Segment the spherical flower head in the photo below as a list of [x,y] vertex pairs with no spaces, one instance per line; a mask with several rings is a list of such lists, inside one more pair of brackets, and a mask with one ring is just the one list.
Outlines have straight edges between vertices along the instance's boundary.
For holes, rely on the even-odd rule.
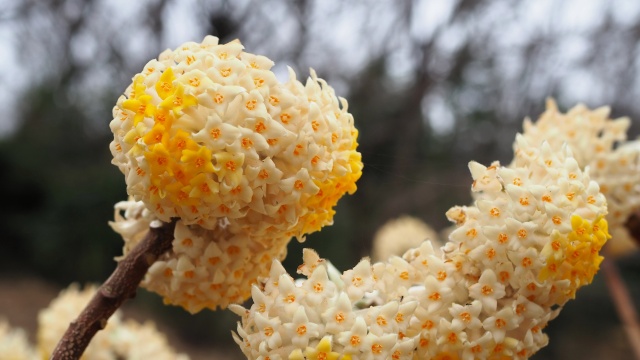
[[547,142],[533,147],[520,136],[513,167],[504,167],[496,162],[487,167],[472,161],[470,168],[474,182],[471,190],[479,195],[473,206],[452,208],[447,214],[456,227],[439,253],[428,240],[399,257],[372,264],[366,258],[339,276],[328,262],[307,251],[299,271],[308,278],[294,281],[276,261],[269,275],[251,292],[254,302],[249,309],[236,305],[229,307],[242,318],[234,338],[248,359],[261,359],[268,355],[303,360],[307,350],[321,347],[339,359],[458,359],[491,358],[527,359],[549,342],[542,330],[559,312],[558,308],[575,296],[576,290],[591,281],[602,259],[598,252],[609,237],[606,219],[606,202],[587,172],[581,170],[568,147],[554,149]]
[[115,138],[110,146],[114,163],[125,175],[128,193],[147,207],[159,220],[166,221],[178,217],[187,225],[198,225],[205,229],[213,230],[224,220],[235,234],[247,230],[256,238],[267,239],[280,234],[299,237],[332,223],[334,207],[342,195],[356,191],[355,181],[361,176],[362,163],[360,154],[356,151],[358,134],[344,99],[336,97],[333,89],[313,72],[305,84],[299,82],[291,68],[289,81],[280,84],[271,70],[273,62],[265,57],[244,52],[239,40],[220,45],[215,37],[207,36],[202,43],[185,43],[173,51],[167,50],[146,65],[116,104],[110,126]]
[[[553,148],[559,148],[563,143],[567,143],[573,150],[573,155],[581,168],[591,164],[603,154],[614,150],[615,145],[626,140],[626,132],[630,124],[630,119],[625,117],[614,119],[609,119],[610,107],[602,107],[592,110],[581,104],[576,105],[565,113],[560,112],[556,103],[552,98],[547,99],[545,112],[534,122],[527,118],[523,124],[523,135],[531,145],[538,146],[544,141],[548,142]],[[518,148],[516,143],[513,148]]]
[[407,250],[418,247],[423,241],[428,240],[434,243],[436,248],[440,247],[440,243],[439,238],[435,230],[421,220],[414,217],[405,215],[396,219],[391,220],[386,223],[378,230],[374,236],[372,254],[373,261],[382,261],[387,259],[391,256],[402,256]]
[[[241,303],[251,295],[251,286],[256,283],[259,276],[267,276],[273,259],[284,259],[290,237],[282,235],[270,238],[268,244],[243,231],[232,233],[228,224],[222,224],[213,230],[206,229],[198,225],[186,225],[182,219],[176,222],[171,249],[160,257],[150,268],[140,286],[162,295],[166,304],[177,305],[194,314],[205,308],[225,308],[232,303]],[[148,234],[150,227],[158,223],[157,219],[142,202],[132,200],[116,203],[115,219],[110,226],[124,238],[123,252],[125,256]]]
[[120,325],[114,328],[111,334],[111,340],[112,346],[120,358],[131,359],[147,359],[170,360],[189,360],[188,356],[184,354],[178,354],[169,344],[166,336],[158,330],[153,322],[147,322],[141,324],[133,320],[126,320]]
[[[625,117],[614,119],[609,118],[610,108],[603,107],[592,110],[581,104],[572,108],[565,113],[559,111],[555,101],[548,99],[546,110],[535,123],[528,119],[524,121],[523,137],[529,143],[536,146],[546,141],[554,148],[559,148],[565,143],[570,147],[578,164],[583,170],[589,167],[591,177],[599,184],[600,190],[607,198],[608,208],[607,220],[613,232],[622,235],[613,237],[612,249],[616,252],[623,252],[636,247],[633,242],[624,240],[628,238],[624,225],[630,214],[640,209],[640,189],[637,185],[640,181],[640,141],[627,141],[627,130],[630,125],[630,119]],[[519,148],[516,143],[513,148]]]
[[[157,330],[154,324],[149,322],[142,325],[132,320],[122,321],[121,312],[117,311],[109,320],[105,328],[97,333],[83,354],[82,359],[151,359],[166,359],[189,360],[188,356],[176,353],[169,345],[165,336]],[[65,332],[70,323],[76,319],[80,312],[89,302],[97,289],[93,286],[86,286],[82,291],[75,283],[63,291],[57,296],[46,309],[41,310],[38,316],[38,344],[39,358],[49,358],[59,340]],[[0,329],[0,339],[2,338]]]
[[21,360],[33,360],[37,359],[36,353],[29,343],[27,336],[24,330],[19,328],[11,328],[7,321],[0,319],[0,359]]

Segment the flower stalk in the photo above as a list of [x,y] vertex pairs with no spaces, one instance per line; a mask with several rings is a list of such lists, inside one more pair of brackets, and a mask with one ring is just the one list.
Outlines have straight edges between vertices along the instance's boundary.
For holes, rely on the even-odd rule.
[[151,227],[145,238],[123,259],[119,262],[116,268],[109,278],[103,283],[94,296],[75,321],[71,322],[67,330],[56,347],[51,357],[52,360],[70,360],[79,359],[95,334],[105,327],[111,315],[128,299],[133,298],[140,283],[150,267],[159,257],[170,249],[173,238],[176,221],[174,220],[157,227]]

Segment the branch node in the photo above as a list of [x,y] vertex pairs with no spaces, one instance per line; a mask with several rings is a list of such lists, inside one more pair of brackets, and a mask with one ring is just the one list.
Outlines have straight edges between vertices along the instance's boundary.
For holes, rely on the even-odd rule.
[[145,256],[146,261],[149,266],[153,264],[157,259],[157,257],[152,254],[148,254],[148,252]]
[[117,294],[114,292],[112,287],[108,285],[105,284],[99,288],[99,292],[106,298],[111,299],[113,299],[117,297]]

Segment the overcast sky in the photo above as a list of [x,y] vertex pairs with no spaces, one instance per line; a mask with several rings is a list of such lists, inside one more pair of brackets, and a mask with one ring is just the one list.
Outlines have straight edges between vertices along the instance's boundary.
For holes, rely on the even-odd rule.
[[[409,44],[396,34],[406,35],[395,30],[398,0],[353,0],[347,7],[339,0],[323,0],[314,3],[312,21],[308,25],[312,41],[302,59],[311,67],[320,67],[328,62],[332,62],[332,70],[339,74],[357,71],[367,60],[378,41],[380,46],[394,41],[397,48],[390,71],[400,81],[409,74],[416,60],[411,57]],[[552,0],[530,0],[521,2],[517,14],[510,13],[504,2],[497,1],[483,16],[489,21],[500,22],[507,29],[498,40],[506,48],[526,41],[531,33],[538,31],[564,30],[573,34],[579,34],[602,21],[605,10],[610,8],[617,22],[632,24],[637,23],[640,10],[640,0],[618,0],[608,4],[607,0],[568,0],[560,2]],[[8,134],[16,126],[15,111],[16,94],[34,81],[27,66],[23,66],[17,52],[16,29],[20,25],[11,20],[12,10],[19,0],[0,0],[0,105],[5,110],[0,118],[0,136]],[[596,76],[577,69],[573,72],[569,66],[573,60],[578,59],[585,54],[589,44],[579,36],[569,36],[562,42],[560,58],[564,59],[566,68],[558,67],[566,78],[563,84],[565,94],[576,101],[597,99],[600,95],[593,85]],[[185,41],[200,41],[204,34],[197,20],[197,0],[174,1],[162,15],[168,30],[162,42],[165,47],[174,48]],[[411,23],[410,35],[417,39],[431,37],[437,27],[447,22],[455,1],[423,0],[416,6]],[[137,12],[144,7],[145,1],[133,2],[126,0],[101,0],[99,12],[108,14],[114,24],[134,23]],[[263,15],[283,24],[273,35],[281,47],[286,47],[295,28],[294,24],[288,22],[284,10],[275,7]],[[439,113],[431,117],[434,130],[445,132],[452,123],[441,98],[425,100],[425,111]],[[123,37],[123,45],[130,49],[131,57],[142,63],[148,55],[145,51],[145,35]],[[90,37],[80,37],[73,47],[75,56],[91,61],[99,44]],[[451,29],[443,35],[442,48],[454,48],[464,34],[458,29]],[[521,63],[504,55],[504,72],[515,71]],[[256,44],[256,48],[247,48],[249,52],[268,54],[278,50]],[[111,80],[97,72],[92,84],[100,84]],[[333,82],[339,94],[345,94],[348,84]],[[286,64],[278,62],[275,71],[281,77],[285,74]],[[239,0],[235,5],[241,9],[249,1]],[[366,42],[372,46],[360,46]]]

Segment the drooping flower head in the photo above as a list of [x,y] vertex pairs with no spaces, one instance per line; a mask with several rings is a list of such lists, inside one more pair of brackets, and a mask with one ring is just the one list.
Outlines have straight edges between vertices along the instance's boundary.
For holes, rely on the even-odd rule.
[[[267,244],[255,240],[247,232],[231,233],[228,227],[220,226],[212,230],[206,229],[196,225],[185,225],[181,219],[176,225],[171,250],[160,257],[149,269],[141,286],[163,296],[165,303],[181,306],[193,314],[205,308],[215,309],[218,307],[225,308],[231,303],[241,303],[250,296],[251,287],[259,276],[265,276],[268,272],[273,259],[283,259],[286,254],[286,246],[290,238],[285,236],[275,237]],[[121,235],[125,242],[123,250],[125,255],[142,240],[156,219],[142,203],[131,200],[116,204],[115,221],[110,223],[113,229]]]
[[488,167],[472,162],[470,168],[474,181],[472,189],[477,196],[474,206],[451,208],[446,215],[457,226],[441,253],[435,251],[428,241],[398,257],[372,264],[367,258],[338,277],[329,264],[310,251],[305,252],[305,264],[298,269],[307,279],[296,282],[276,261],[267,279],[253,290],[253,305],[248,309],[235,305],[230,308],[242,317],[234,338],[246,356],[251,359],[275,358],[288,359],[314,358],[318,351],[337,359],[527,359],[549,341],[543,329],[580,287],[591,282],[602,260],[599,251],[608,238],[605,200],[598,187],[580,167],[568,147],[553,148],[547,143],[534,147],[519,135],[515,163],[509,168],[496,163]]
[[572,108],[565,113],[559,111],[555,101],[548,99],[546,110],[535,123],[528,119],[524,121],[523,137],[531,144],[536,146],[546,140],[554,149],[565,143],[572,149],[577,162],[582,169],[589,167],[591,176],[600,186],[601,191],[607,198],[609,212],[607,218],[612,233],[616,233],[609,248],[617,252],[624,252],[634,247],[634,242],[630,240],[626,229],[623,225],[631,214],[640,209],[640,148],[640,140],[627,141],[627,130],[630,125],[630,118],[609,119],[610,110],[607,106],[592,110],[581,104]]
[[289,68],[289,81],[280,83],[271,69],[273,62],[266,57],[243,52],[243,46],[237,41],[221,45],[215,37],[207,36],[201,44],[187,43],[173,51],[167,50],[146,65],[114,107],[111,127],[114,137],[111,147],[114,162],[125,176],[128,194],[136,201],[124,202],[117,207],[126,215],[117,214],[112,227],[125,238],[125,253],[144,237],[149,226],[155,220],[167,221],[178,218],[173,249],[150,269],[143,286],[164,296],[166,302],[183,306],[192,312],[243,301],[250,295],[250,286],[259,275],[266,276],[272,259],[282,259],[286,253],[286,245],[292,236],[303,241],[305,235],[332,223],[336,203],[346,193],[354,193],[362,168],[361,155],[356,151],[358,134],[344,99],[336,97],[333,89],[313,72],[305,84],[297,81],[295,73]]

